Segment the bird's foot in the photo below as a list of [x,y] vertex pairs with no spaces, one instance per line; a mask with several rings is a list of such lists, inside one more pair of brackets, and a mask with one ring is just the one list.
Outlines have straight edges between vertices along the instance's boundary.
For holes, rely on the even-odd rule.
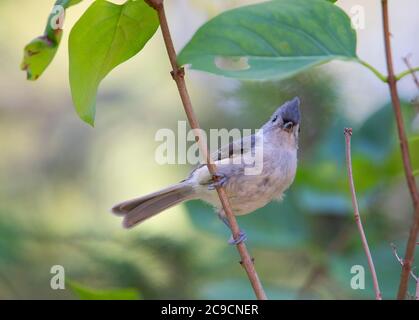
[[247,234],[242,230],[241,229],[238,237],[236,240],[232,235],[231,237],[228,241],[229,244],[232,245],[237,245],[247,240]]
[[[208,185],[208,190],[213,190],[217,188],[218,187],[224,187],[228,180],[228,178],[226,175],[222,174],[215,174],[217,175],[213,175],[213,182]],[[214,181],[215,180],[217,181]]]

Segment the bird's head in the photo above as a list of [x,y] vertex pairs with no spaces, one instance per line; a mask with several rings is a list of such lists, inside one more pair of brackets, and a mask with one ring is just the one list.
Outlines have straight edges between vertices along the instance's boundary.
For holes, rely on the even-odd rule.
[[298,137],[300,129],[300,122],[301,118],[300,111],[300,99],[297,97],[291,100],[286,102],[276,110],[267,123],[262,127],[265,137],[268,138],[279,141],[281,144],[285,144],[291,146],[298,147]]

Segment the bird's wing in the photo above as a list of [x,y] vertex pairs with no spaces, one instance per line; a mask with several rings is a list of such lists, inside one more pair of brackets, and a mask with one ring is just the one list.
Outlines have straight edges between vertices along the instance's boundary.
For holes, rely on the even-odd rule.
[[238,155],[242,155],[252,150],[255,146],[255,135],[250,135],[243,138],[244,139],[237,140],[232,142],[227,145],[223,146],[219,149],[211,154],[211,159],[216,162],[216,161],[220,161],[227,158],[232,158]]
[[[229,144],[222,147],[216,151],[211,154],[211,158],[217,166],[221,164],[221,163],[225,163],[224,159],[231,159],[236,156],[240,156],[246,153],[251,151],[255,148],[256,140],[255,135],[250,135],[238,140],[234,141]],[[207,184],[212,181],[212,177],[206,168],[204,168],[207,164],[202,164],[191,171],[190,176],[186,180],[190,179],[194,174],[198,174],[200,178],[199,179],[201,184]]]

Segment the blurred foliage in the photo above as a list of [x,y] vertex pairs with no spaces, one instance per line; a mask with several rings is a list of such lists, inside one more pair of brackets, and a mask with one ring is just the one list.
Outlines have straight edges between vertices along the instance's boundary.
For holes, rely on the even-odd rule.
[[[156,130],[165,127],[177,130],[177,121],[185,118],[174,84],[167,72],[169,65],[159,37],[145,48],[143,58],[130,60],[103,82],[98,98],[100,105],[96,129],[92,130],[75,117],[63,67],[67,57],[59,53],[43,78],[31,87],[16,70],[20,58],[17,53],[36,27],[17,29],[22,35],[15,41],[7,41],[6,34],[1,28],[0,63],[0,147],[0,299],[77,299],[71,290],[54,290],[50,289],[51,265],[64,265],[66,277],[90,291],[94,288],[107,291],[113,288],[131,288],[140,294],[142,299],[229,298],[253,298],[253,294],[234,248],[227,245],[228,231],[208,206],[198,201],[174,208],[130,231],[121,228],[119,219],[108,212],[114,202],[153,191],[183,178],[191,168],[185,165],[158,166],[154,159]],[[269,297],[286,299],[309,298],[323,299],[372,298],[372,285],[353,216],[345,167],[343,127],[354,127],[352,142],[354,174],[362,218],[385,298],[394,298],[401,269],[388,244],[393,241],[403,251],[412,212],[404,178],[391,108],[387,102],[373,107],[360,122],[349,117],[347,108],[352,102],[340,87],[340,78],[326,66],[299,75],[283,82],[239,82],[188,72],[189,89],[203,128],[258,128],[283,101],[298,95],[302,101],[303,114],[299,155],[299,167],[296,180],[281,203],[272,203],[255,213],[238,218],[239,224],[249,235],[248,246]],[[410,104],[404,104],[403,108],[410,139],[414,168],[419,169],[419,141],[411,125],[414,115]],[[352,290],[350,286],[351,268],[355,264],[364,265],[366,273],[366,290]],[[20,12],[25,23],[31,23],[32,10],[47,11],[51,3],[22,0],[30,13]],[[14,1],[1,1],[0,17],[19,28],[19,23],[11,18],[16,5]],[[69,23],[85,9],[82,2],[68,14]],[[354,95],[377,94],[373,92],[349,92]],[[174,5],[167,11],[177,13]]]
[[100,290],[88,288],[78,283],[70,281],[67,281],[67,284],[70,288],[80,299],[85,300],[138,300],[140,297],[139,293],[134,289],[114,289]]

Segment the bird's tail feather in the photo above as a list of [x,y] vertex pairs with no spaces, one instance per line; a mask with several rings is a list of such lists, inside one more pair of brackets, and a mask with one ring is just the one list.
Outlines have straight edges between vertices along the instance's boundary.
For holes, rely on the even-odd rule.
[[122,202],[114,206],[112,209],[113,214],[124,216],[123,225],[126,228],[130,228],[163,211],[182,202],[196,198],[194,195],[194,191],[191,185],[185,181],[153,193],[134,199]]

